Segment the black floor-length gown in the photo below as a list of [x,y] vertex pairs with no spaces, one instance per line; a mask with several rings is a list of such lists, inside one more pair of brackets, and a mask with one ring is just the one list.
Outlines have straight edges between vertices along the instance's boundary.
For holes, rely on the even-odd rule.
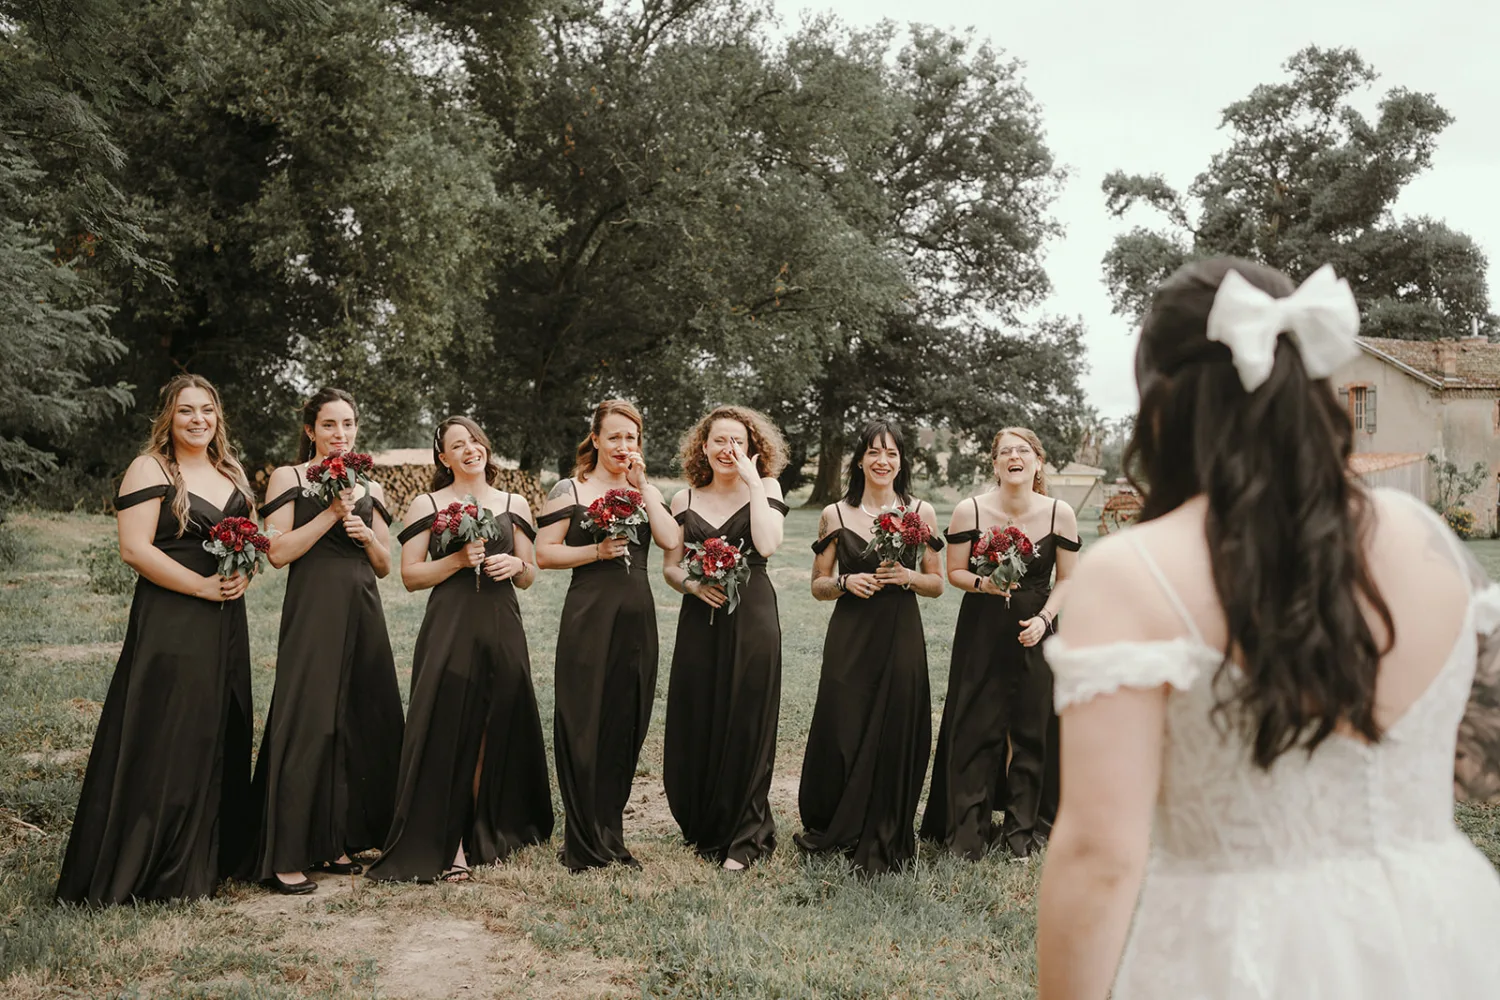
[[[630,566],[620,558],[575,566],[563,608],[555,661],[554,747],[559,787],[565,811],[565,837],[560,859],[573,872],[615,863],[638,864],[623,843],[623,815],[652,712],[658,666],[658,635],[648,567],[651,539],[649,525],[640,526],[641,542],[629,544]],[[587,508],[577,502],[576,484],[572,484],[576,503],[538,518],[539,526],[567,520],[566,545],[591,548],[596,538],[581,524]]]
[[[1036,616],[1049,596],[1057,548],[1076,551],[1081,543],[1055,534],[1056,502],[1047,536],[1034,540],[1035,554],[1007,608],[1004,596],[969,592],[963,598],[954,635],[949,681],[933,768],[932,782],[921,830],[921,838],[943,844],[953,853],[976,860],[998,842],[1018,856],[1027,858],[1045,837],[1050,825],[1044,818],[1049,733],[1056,733],[1052,703],[1052,675],[1038,644],[1028,648],[1019,643],[1020,622]],[[948,534],[949,543],[973,542],[984,528]],[[1004,822],[997,834],[993,826],[993,811],[1004,810]]]
[[[781,684],[781,634],[776,592],[766,571],[767,560],[755,551],[751,531],[751,508],[747,503],[717,527],[691,508],[691,490],[687,509],[677,516],[686,541],[700,543],[711,537],[723,537],[741,548],[752,568],[749,578],[740,586],[735,613],[712,609],[696,596],[683,595],[668,689],[663,764],[665,793],[686,842],[703,856],[718,863],[731,859],[747,866],[771,854],[776,844],[775,826],[768,800],[773,775]],[[777,500],[767,502],[784,516],[788,508]]]
[[[219,880],[241,869],[253,841],[254,806],[250,785],[252,722],[249,639],[244,599],[221,603],[169,591],[141,577],[136,586],[126,636],[95,736],[57,888],[59,901],[102,904],[212,896]],[[117,511],[160,497],[162,501],[153,544],[189,570],[209,577],[217,572],[217,559],[202,547],[212,526],[224,516],[249,516],[247,501],[236,491],[224,510],[192,493],[187,530],[178,538],[178,521],[171,509],[174,487],[160,484],[115,498]]]
[[[255,770],[254,790],[262,811],[251,877],[265,880],[280,872],[295,872],[353,853],[382,846],[391,824],[403,729],[400,693],[376,575],[363,546],[352,540],[338,522],[289,567],[281,620],[275,686]],[[325,506],[297,485],[266,503],[260,513],[264,518],[290,501],[294,506],[294,525],[301,528],[320,514]],[[369,525],[376,514],[391,523],[384,506],[368,494],[356,501],[353,512]]]
[[[394,819],[381,855],[366,871],[370,878],[392,881],[433,881],[449,868],[462,842],[469,866],[501,862],[519,848],[548,840],[554,823],[542,730],[530,670],[529,654],[514,583],[489,578],[465,568],[433,587],[414,651],[411,694],[401,755]],[[508,509],[498,517],[503,536],[485,543],[488,555],[514,552],[514,530],[533,535],[531,525]],[[429,557],[441,558],[465,547],[457,538],[442,548],[435,533],[429,541]],[[433,514],[408,525],[399,536],[402,544],[431,527]],[[473,778],[483,755],[477,797]]]
[[[925,637],[916,593],[888,585],[867,599],[846,593],[837,600],[826,633],[818,692],[801,773],[799,805],[804,831],[794,838],[799,847],[811,853],[842,853],[863,871],[873,875],[903,868],[916,853],[915,820],[931,745],[931,704]],[[869,541],[844,525],[839,510],[840,528],[812,544],[815,553],[835,544],[839,574],[875,573],[880,558],[863,555]],[[944,543],[935,536],[927,544],[936,552]],[[920,569],[914,559],[907,567]]]

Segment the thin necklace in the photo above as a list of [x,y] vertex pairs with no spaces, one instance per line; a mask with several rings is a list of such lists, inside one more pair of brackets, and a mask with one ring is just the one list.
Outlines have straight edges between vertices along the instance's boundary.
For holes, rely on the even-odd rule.
[[881,508],[874,512],[869,511],[864,507],[862,499],[858,506],[860,512],[873,519],[877,517],[882,512],[888,508]]

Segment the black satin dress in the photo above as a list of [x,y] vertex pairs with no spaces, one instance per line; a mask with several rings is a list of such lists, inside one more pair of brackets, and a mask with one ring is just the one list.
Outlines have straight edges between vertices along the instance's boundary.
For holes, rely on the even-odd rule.
[[[516,589],[511,580],[498,581],[464,568],[433,587],[414,651],[411,695],[401,752],[394,818],[381,855],[366,871],[375,880],[431,882],[449,868],[461,843],[469,866],[498,863],[522,847],[549,839],[554,821],[542,730],[530,670],[529,654]],[[516,529],[533,536],[531,524],[508,508],[498,516],[502,537],[486,542],[487,555],[513,552]],[[443,548],[436,535],[429,536],[429,558],[440,559],[465,546],[456,538]],[[402,544],[430,529],[437,510],[402,530]]]
[[[240,870],[253,843],[254,809],[250,777],[252,722],[249,643],[245,600],[220,603],[167,590],[141,577],[136,586],[125,640],[96,731],[56,893],[59,901],[98,904],[211,897],[219,880]],[[192,493],[187,531],[178,538],[178,521],[171,509],[174,487],[161,484],[115,498],[117,511],[160,497],[160,511],[153,543],[172,559],[204,577],[217,573],[217,559],[202,547],[210,528],[225,516],[250,516],[248,501],[236,491],[223,510]]]
[[[574,872],[616,863],[638,866],[623,842],[623,816],[653,708],[659,653],[654,601],[648,575],[651,540],[649,526],[641,526],[642,542],[629,544],[630,566],[621,558],[575,566],[562,612],[555,659],[554,747],[559,787],[565,811],[565,833],[561,861]],[[578,502],[576,484],[571,483],[576,503],[538,518],[538,527],[567,520],[566,545],[591,548],[597,539],[581,524],[587,508]]]
[[[281,620],[275,686],[255,770],[254,790],[261,807],[258,842],[250,875],[257,880],[303,870],[336,858],[381,846],[391,823],[404,722],[398,684],[377,578],[365,551],[337,522],[289,567]],[[294,526],[301,528],[324,511],[324,505],[298,485],[267,502],[260,512],[264,518],[289,502],[294,505]],[[355,503],[353,512],[369,525],[377,515],[391,523],[385,507],[368,494]]]
[[[793,838],[808,853],[842,853],[861,871],[874,874],[903,869],[916,854],[915,819],[931,746],[931,707],[926,645],[917,594],[898,587],[884,587],[868,599],[845,593],[837,599],[826,633],[818,692],[801,773],[799,805],[804,830]],[[863,554],[870,541],[844,525],[839,510],[840,528],[812,544],[815,553],[835,544],[839,574],[873,573],[879,568],[879,557]],[[943,541],[934,536],[927,543],[935,551],[942,549]],[[917,570],[915,559],[903,563]]]
[[[739,591],[735,613],[712,608],[691,594],[682,597],[667,696],[663,768],[666,797],[686,843],[707,859],[720,864],[731,859],[747,866],[772,854],[776,843],[775,825],[768,800],[773,775],[781,686],[781,634],[776,592],[766,571],[767,560],[755,551],[751,531],[751,510],[748,502],[717,527],[692,508],[690,489],[687,509],[677,516],[687,541],[700,543],[711,537],[723,537],[742,549],[752,570]],[[767,502],[784,516],[788,508],[778,500]]]
[[[1078,551],[1081,543],[1055,534],[1056,501],[1048,534],[1035,542],[1035,554],[1007,607],[1004,596],[967,592],[963,598],[954,635],[950,675],[933,768],[932,782],[921,830],[921,838],[945,845],[952,853],[971,859],[980,859],[991,846],[999,842],[1017,857],[1026,857],[1044,841],[1051,824],[1043,800],[1051,797],[1055,816],[1055,792],[1047,786],[1047,772],[1056,773],[1056,721],[1052,697],[1052,675],[1039,644],[1028,649],[1019,643],[1020,622],[1037,615],[1050,595],[1057,548]],[[948,534],[949,543],[973,543],[982,531],[978,529]],[[994,830],[993,812],[1004,811],[1002,829]]]

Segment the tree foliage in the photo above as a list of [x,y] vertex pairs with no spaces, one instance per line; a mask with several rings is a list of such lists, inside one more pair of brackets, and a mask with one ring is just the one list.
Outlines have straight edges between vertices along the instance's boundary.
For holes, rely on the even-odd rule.
[[1104,273],[1118,314],[1142,316],[1154,288],[1183,261],[1204,256],[1237,255],[1265,262],[1301,279],[1326,262],[1351,281],[1360,299],[1363,327],[1369,335],[1413,339],[1466,336],[1475,318],[1488,330],[1495,327],[1488,310],[1484,255],[1470,237],[1430,218],[1395,219],[1392,207],[1406,185],[1429,167],[1439,136],[1453,119],[1432,96],[1397,87],[1384,93],[1373,121],[1355,108],[1356,98],[1376,81],[1376,73],[1352,50],[1308,47],[1285,63],[1288,81],[1262,85],[1224,110],[1222,124],[1230,140],[1182,196],[1158,175],[1111,174],[1102,182],[1108,210],[1117,217],[1140,205],[1165,218],[1166,229],[1135,228],[1117,238],[1104,260]]

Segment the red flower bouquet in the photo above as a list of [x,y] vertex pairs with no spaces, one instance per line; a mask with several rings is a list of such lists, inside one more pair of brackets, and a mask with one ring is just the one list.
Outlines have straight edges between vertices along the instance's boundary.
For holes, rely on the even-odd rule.
[[[597,542],[612,538],[626,538],[633,544],[641,544],[640,527],[649,523],[649,517],[645,507],[643,495],[638,491],[626,489],[610,489],[605,494],[588,505],[582,526],[593,533]],[[628,550],[623,558],[626,567],[631,566]]]
[[241,517],[226,517],[211,527],[208,540],[203,542],[203,548],[218,559],[217,573],[220,577],[229,578],[241,574],[250,579],[264,567],[271,540],[260,529],[253,519]]
[[353,488],[358,484],[369,484],[375,463],[370,455],[361,453],[339,453],[335,452],[321,461],[309,464],[305,473],[307,485],[304,489],[304,494],[321,500],[326,507],[343,492]]
[[[701,543],[685,542],[687,553],[687,574],[689,579],[697,580],[702,584],[717,585],[723,589],[727,598],[725,606],[726,614],[733,614],[739,602],[738,588],[750,577],[751,568],[745,556],[739,547],[730,543],[723,537],[711,537]],[[712,624],[714,615],[712,610],[709,618]]]
[[[455,501],[436,513],[430,530],[437,536],[440,548],[445,548],[455,539],[460,540],[466,545],[476,541],[487,541],[501,537],[501,528],[493,513],[478,503],[472,495],[468,495],[463,502]],[[474,566],[476,591],[480,587],[481,566]]]
[[973,544],[970,556],[970,564],[976,574],[987,577],[1005,592],[1006,606],[1010,606],[1010,590],[1025,575],[1028,563],[1035,555],[1035,545],[1022,530],[1014,526],[1003,528],[991,526]]
[[921,561],[921,549],[931,537],[931,529],[916,510],[898,506],[877,515],[872,524],[872,537],[863,555],[868,556],[877,555],[882,562],[900,566],[907,553],[913,556],[913,565],[919,569]]

